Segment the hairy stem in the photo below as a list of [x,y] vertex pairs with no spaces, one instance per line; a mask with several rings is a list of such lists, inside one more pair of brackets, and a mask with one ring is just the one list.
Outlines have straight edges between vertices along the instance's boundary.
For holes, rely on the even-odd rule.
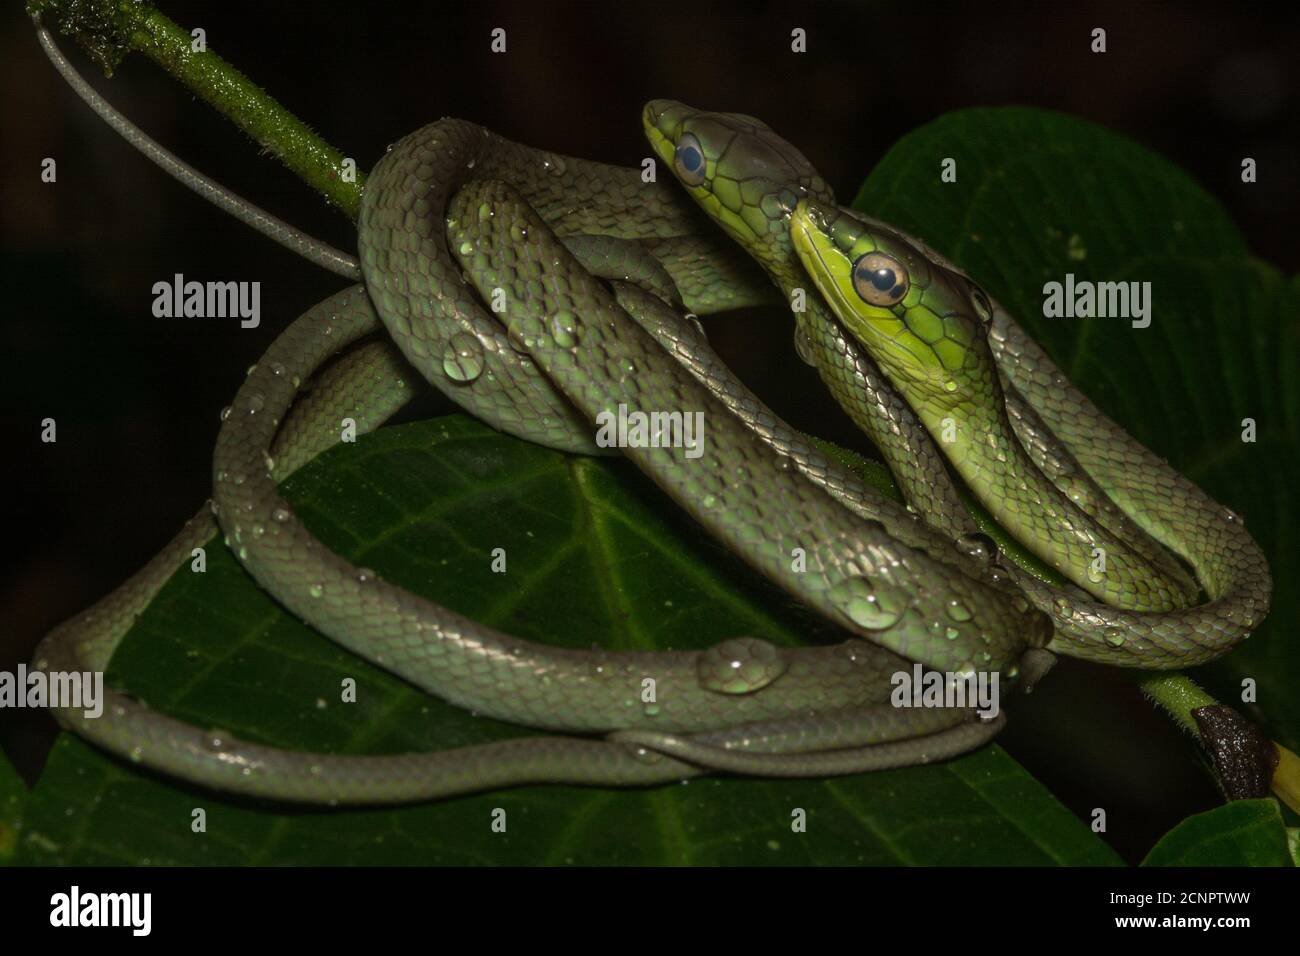
[[[1179,724],[1199,739],[1200,733],[1191,711],[1197,708],[1218,705],[1218,701],[1208,694],[1187,676],[1181,673],[1139,673],[1133,675],[1143,693],[1156,703]],[[1274,742],[1279,755],[1279,761],[1272,778],[1271,787],[1276,796],[1294,810],[1300,813],[1300,758],[1286,748]]]
[[215,53],[194,48],[199,45],[192,35],[149,4],[132,0],[31,0],[28,11],[73,38],[109,73],[129,50],[142,52],[236,125],[354,221],[357,215],[364,175],[359,169],[345,179],[345,157],[251,80]]

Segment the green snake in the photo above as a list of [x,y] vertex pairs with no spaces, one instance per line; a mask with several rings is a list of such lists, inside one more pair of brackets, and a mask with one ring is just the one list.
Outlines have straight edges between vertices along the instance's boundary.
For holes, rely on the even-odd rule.
[[[921,243],[835,208],[828,187],[799,153],[757,120],[655,101],[642,117],[653,148],[687,191],[628,170],[530,149],[466,122],[444,119],[403,138],[381,160],[367,181],[357,230],[362,284],[333,295],[290,324],[251,371],[225,415],[214,456],[214,498],[151,563],[111,595],[46,636],[35,656],[42,670],[100,669],[164,581],[217,530],[254,579],[290,611],[358,655],[459,706],[526,726],[587,736],[538,736],[436,753],[357,757],[284,751],[182,723],[112,691],[99,720],[57,708],[62,724],[129,760],[222,790],[309,803],[397,803],[542,781],[615,786],[660,783],[716,771],[769,776],[824,776],[945,759],[989,740],[1003,724],[962,709],[900,710],[889,705],[890,676],[916,663],[954,675],[998,670],[1012,683],[1031,684],[1058,652],[1141,667],[1181,667],[1224,654],[1266,615],[1270,588],[1266,562],[1240,522],[1136,443],[1077,393],[996,303]],[[785,649],[740,634],[704,652],[577,652],[538,645],[494,631],[355,568],[316,541],[277,492],[277,483],[338,439],[341,419],[374,429],[411,398],[411,370],[494,428],[561,450],[594,454],[594,417],[616,407],[703,412],[709,431],[704,455],[692,460],[679,448],[622,449],[661,489],[749,565],[849,633],[840,646]],[[810,281],[821,291],[797,317],[796,347],[886,455],[910,508],[876,493],[780,420],[726,370],[690,317],[770,298],[750,265],[710,225],[716,221],[786,294]],[[969,429],[1000,428],[976,456],[967,443],[953,465],[1005,526],[1076,584],[1061,590],[1003,561],[973,523],[927,430],[945,408]],[[882,306],[844,295],[836,256],[851,232],[855,251],[876,240],[909,277],[891,317],[924,339],[939,321],[945,342],[908,365],[876,334]],[[44,48],[84,99],[155,162],[262,231],[347,276],[357,264],[226,194],[140,133],[84,85],[41,30]],[[918,402],[938,360],[946,404]],[[1163,545],[1188,559],[1210,600],[1196,605],[1196,585]],[[1108,554],[1101,580],[1086,570],[1096,547]],[[657,688],[652,706],[640,698],[647,679]],[[383,329],[389,341],[355,343]]]

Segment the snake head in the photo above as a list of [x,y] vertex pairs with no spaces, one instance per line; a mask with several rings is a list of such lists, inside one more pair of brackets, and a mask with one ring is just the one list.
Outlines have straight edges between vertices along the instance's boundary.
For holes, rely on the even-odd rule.
[[807,199],[800,201],[791,219],[792,241],[800,262],[843,325],[866,349],[929,425],[931,417],[925,412],[944,412],[990,401],[990,391],[999,387],[987,336],[994,312],[987,295],[966,277],[934,261],[907,238],[875,221],[870,223],[844,209]]
[[806,158],[760,120],[741,113],[703,112],[676,101],[662,99],[649,102],[643,110],[643,127],[659,160],[672,172],[706,213],[721,225],[728,234],[765,265],[788,268],[795,265],[789,238],[789,219],[799,199],[808,197],[834,203],[833,193]]

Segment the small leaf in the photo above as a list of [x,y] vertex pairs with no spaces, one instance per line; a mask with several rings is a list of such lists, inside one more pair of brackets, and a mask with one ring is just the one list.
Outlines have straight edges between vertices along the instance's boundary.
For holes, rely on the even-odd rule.
[[1210,811],[1189,817],[1162,837],[1143,862],[1143,866],[1295,866],[1289,847],[1287,831],[1276,801],[1265,799],[1235,801]]

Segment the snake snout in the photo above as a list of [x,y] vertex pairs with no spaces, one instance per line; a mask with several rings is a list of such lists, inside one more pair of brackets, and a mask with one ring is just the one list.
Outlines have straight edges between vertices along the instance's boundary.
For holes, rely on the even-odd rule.
[[651,123],[657,123],[659,117],[672,107],[682,105],[676,101],[669,99],[655,99],[646,103],[643,112],[644,117]]
[[671,136],[674,128],[678,126],[683,119],[698,112],[685,104],[671,99],[655,99],[648,102],[643,109],[643,122],[645,126],[655,129],[667,136]]

